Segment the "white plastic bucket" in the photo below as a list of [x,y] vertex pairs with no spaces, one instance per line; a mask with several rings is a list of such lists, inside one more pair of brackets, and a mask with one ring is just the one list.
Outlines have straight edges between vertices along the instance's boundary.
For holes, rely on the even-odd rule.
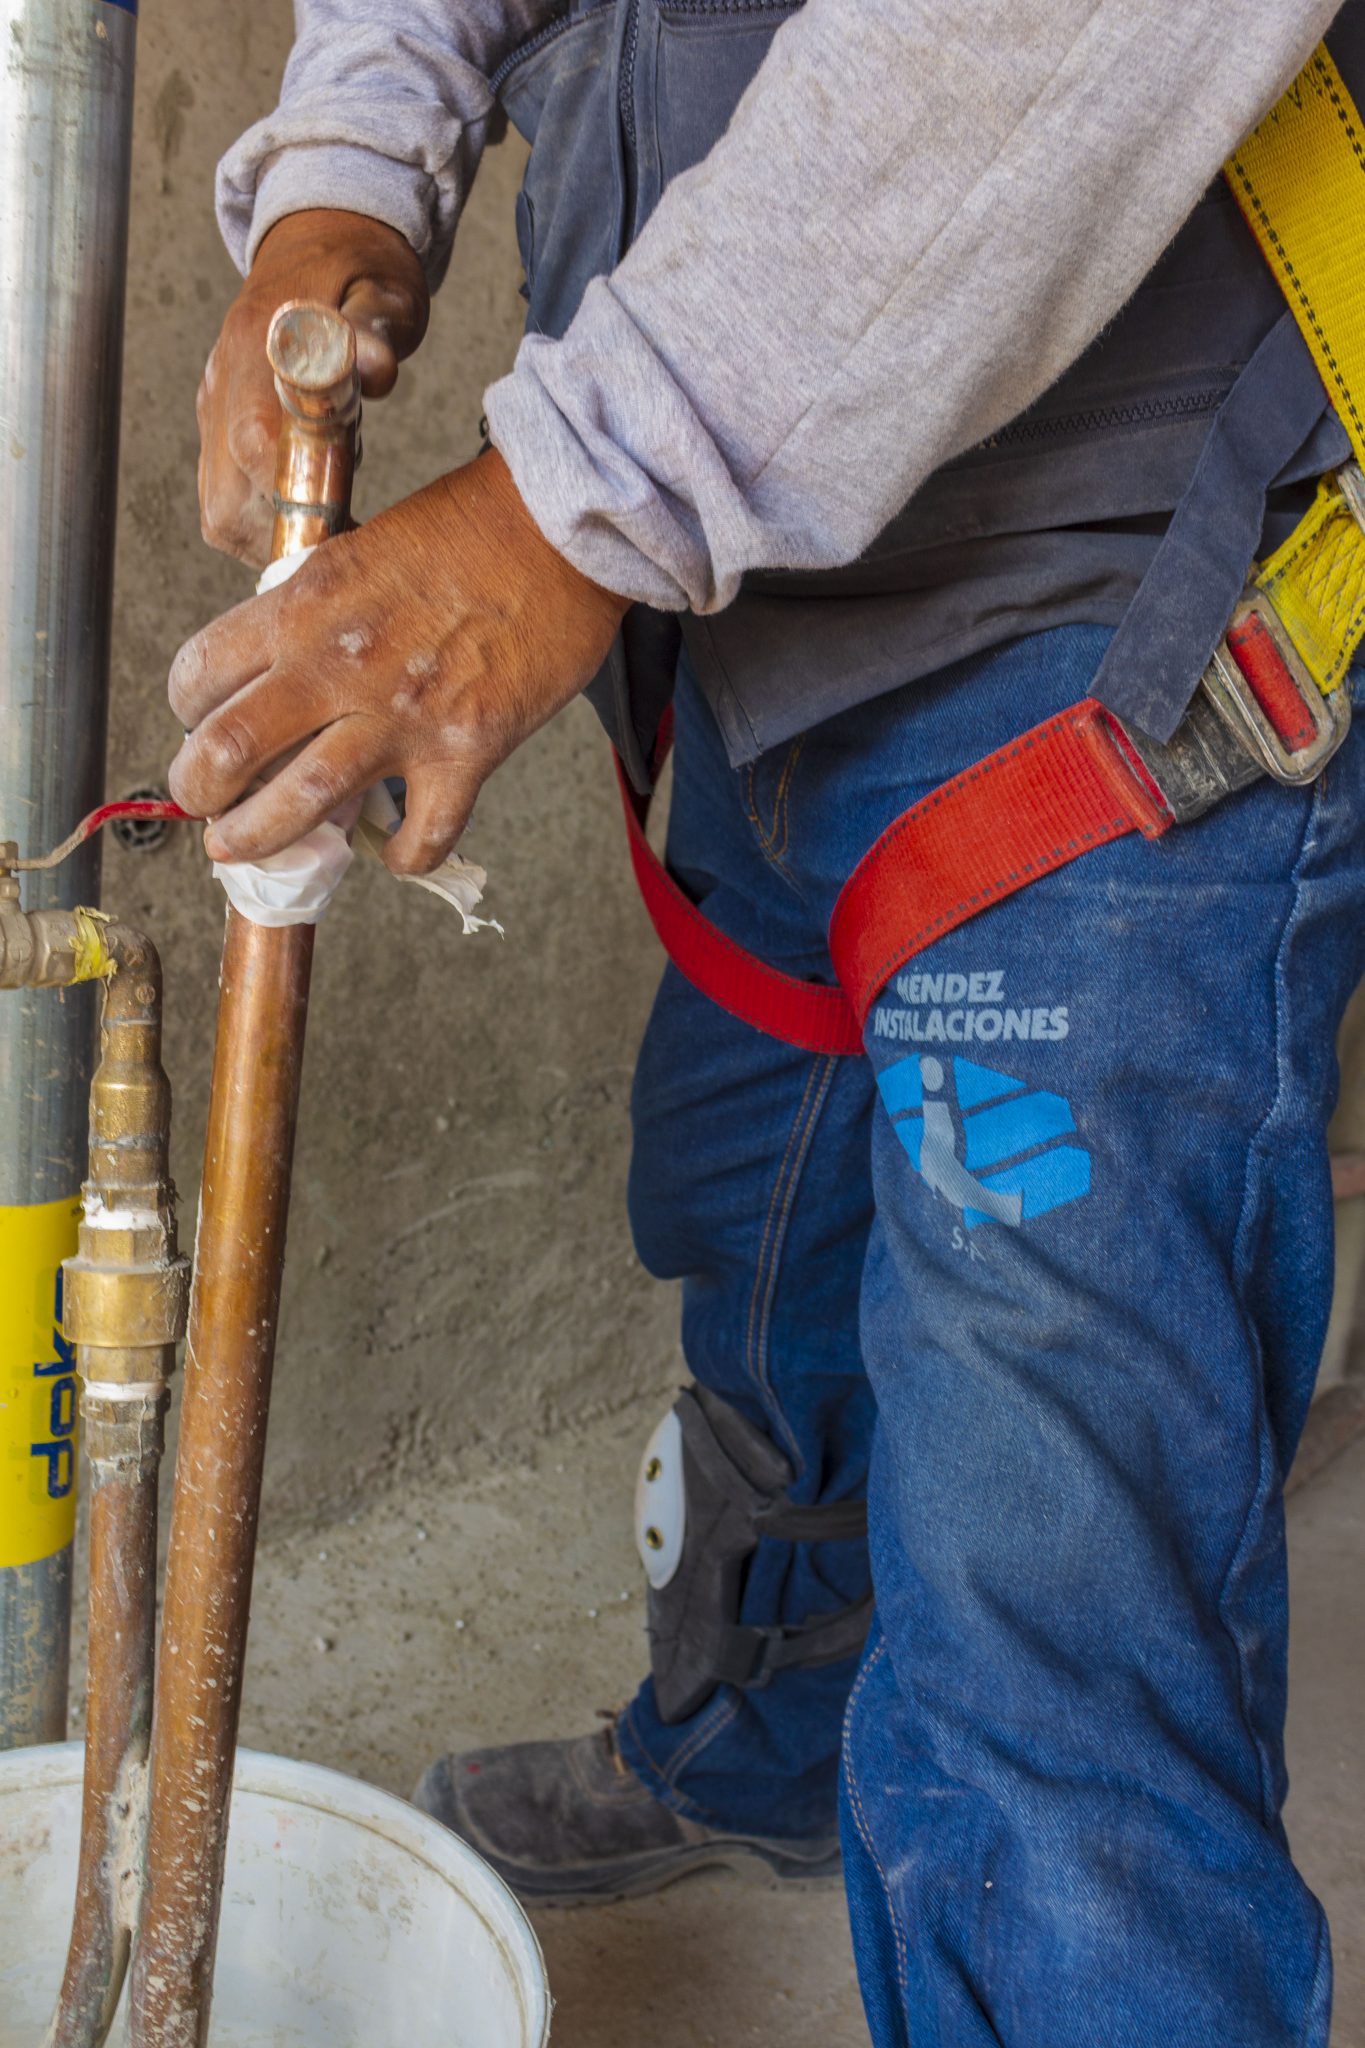
[[[390,1795],[316,1766],[243,1750],[238,1756],[210,2039],[211,2048],[542,2048],[549,2035],[549,2002],[539,1944],[517,1901],[481,1858],[432,1820]],[[75,1743],[0,1754],[0,2048],[39,2048],[60,1979],[72,1910],[83,1754]],[[111,2040],[127,2042],[121,2020]]]

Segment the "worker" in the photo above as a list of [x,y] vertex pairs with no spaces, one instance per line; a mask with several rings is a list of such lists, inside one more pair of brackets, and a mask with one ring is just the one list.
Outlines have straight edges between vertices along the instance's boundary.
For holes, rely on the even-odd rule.
[[1225,635],[1252,561],[1274,555],[1351,456],[1350,420],[1220,170],[1327,39],[1343,146],[1365,77],[1365,0],[975,0],[303,0],[280,101],[222,161],[217,213],[243,277],[199,392],[205,536],[251,562],[265,557],[277,412],[262,345],[274,309],[300,295],[338,305],[355,324],[365,396],[381,398],[422,335],[481,152],[509,118],[533,146],[516,216],[530,312],[515,366],[486,395],[488,449],[319,551],[292,581],[209,624],[176,657],[170,698],[189,734],[171,780],[220,862],[278,851],[379,776],[407,783],[389,866],[423,873],[455,846],[483,782],[525,738],[588,689],[639,802],[670,718],[676,761],[665,875],[635,854],[672,949],[635,1077],[630,1222],[649,1272],[680,1281],[688,1387],[649,1444],[638,1485],[653,1668],[607,1731],[437,1759],[416,1794],[533,1902],[618,1899],[715,1863],[791,1883],[843,1869],[866,2016],[876,2048],[1326,2047],[1329,1934],[1283,1832],[1286,1612],[1283,1484],[1308,1405],[1329,1306],[1332,1224],[1326,1144],[1338,1019],[1365,966],[1365,746],[1349,724],[1348,647],[1326,696],[1285,650],[1273,604],[1256,600],[1238,630],[1276,668],[1278,746],[1299,780],[1268,773],[1200,683],[1211,657],[1249,733],[1275,692],[1231,672]]

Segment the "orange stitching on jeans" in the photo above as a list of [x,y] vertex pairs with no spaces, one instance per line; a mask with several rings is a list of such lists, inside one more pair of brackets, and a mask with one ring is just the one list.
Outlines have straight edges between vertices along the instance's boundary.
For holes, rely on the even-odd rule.
[[772,824],[766,827],[758,810],[756,781],[757,765],[752,763],[745,770],[746,799],[745,804],[746,815],[757,836],[763,857],[772,865],[782,868],[790,840],[790,793],[795,769],[804,747],[805,737],[803,733],[792,742],[787,752],[774,794]]
[[[790,796],[796,767],[804,747],[805,735],[801,735],[794,742],[788,754],[779,783],[777,794],[777,804],[780,808],[781,824],[781,844],[772,849],[771,856],[775,864],[781,865],[787,852],[790,841]],[[777,823],[777,812],[775,811],[775,828]]]

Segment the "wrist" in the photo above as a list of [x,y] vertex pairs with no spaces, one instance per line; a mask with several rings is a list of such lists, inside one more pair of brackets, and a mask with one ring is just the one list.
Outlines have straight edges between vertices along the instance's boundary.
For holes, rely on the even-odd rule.
[[[569,614],[599,627],[608,645],[632,600],[595,582],[578,568],[547,539],[522,496],[501,453],[492,450],[439,481],[451,510],[460,550],[467,551],[471,534],[476,534],[490,574],[502,580],[508,562],[516,561],[526,584],[535,589],[549,616]],[[467,577],[470,567],[466,551],[459,567]]]
[[247,279],[248,288],[286,289],[288,294],[323,298],[339,305],[354,284],[374,278],[409,295],[414,304],[426,305],[428,297],[425,275],[417,254],[403,233],[385,222],[368,215],[332,208],[306,208],[284,214],[272,223],[258,243]]

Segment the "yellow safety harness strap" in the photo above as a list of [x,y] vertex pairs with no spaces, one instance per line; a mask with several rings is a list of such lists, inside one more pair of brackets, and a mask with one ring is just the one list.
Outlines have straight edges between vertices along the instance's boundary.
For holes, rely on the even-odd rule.
[[[1225,166],[1225,176],[1286,297],[1360,462],[1365,464],[1365,124],[1326,46],[1320,46],[1294,84]],[[1311,512],[1256,577],[1257,586],[1271,599],[1314,681],[1328,694],[1340,683],[1365,632],[1365,537],[1336,478],[1325,479]]]
[[1365,463],[1365,421],[1358,404],[1365,400],[1365,302],[1360,281],[1365,273],[1365,127],[1326,46],[1320,46],[1296,81],[1224,168],[1226,176],[1302,330],[1349,435],[1358,461]]
[[1310,675],[1324,694],[1330,694],[1343,680],[1365,632],[1365,537],[1335,477],[1322,480],[1313,507],[1284,545],[1264,564],[1254,580],[1271,602]]

